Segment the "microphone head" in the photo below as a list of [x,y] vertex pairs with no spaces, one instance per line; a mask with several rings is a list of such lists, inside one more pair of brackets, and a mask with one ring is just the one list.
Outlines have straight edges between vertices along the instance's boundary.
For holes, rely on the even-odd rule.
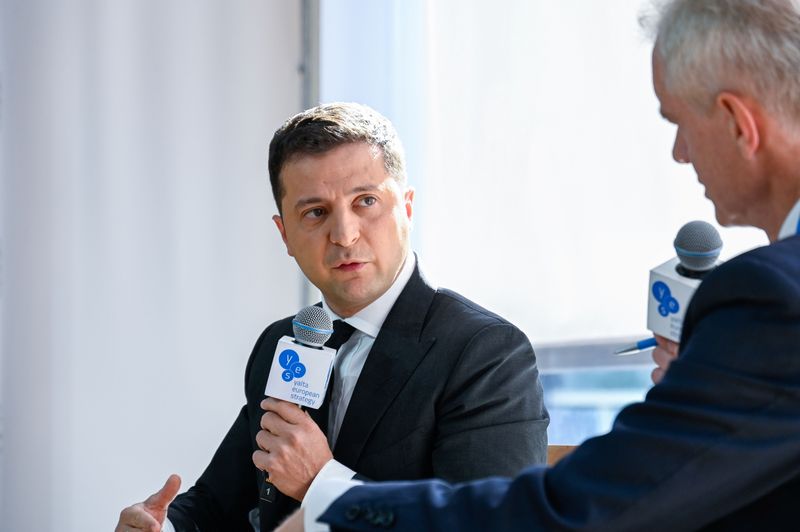
[[709,223],[702,221],[692,221],[685,224],[678,232],[674,241],[674,246],[681,264],[685,269],[694,272],[704,272],[714,268],[722,247],[722,240],[717,230]]
[[322,347],[328,340],[333,333],[333,326],[331,318],[328,314],[322,307],[313,305],[301,309],[296,315],[292,321],[295,339],[302,344],[312,347]]

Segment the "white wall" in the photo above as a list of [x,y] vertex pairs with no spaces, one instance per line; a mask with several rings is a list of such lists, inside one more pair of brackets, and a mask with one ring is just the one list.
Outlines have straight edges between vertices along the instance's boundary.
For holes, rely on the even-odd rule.
[[2,203],[4,242],[3,432],[2,531],[61,531],[112,530],[120,509],[156,490],[172,471],[181,474],[189,486],[200,473],[243,402],[243,370],[252,345],[265,325],[296,310],[299,302],[300,279],[269,218],[274,212],[266,169],[268,140],[284,119],[300,109],[300,1],[59,1],[6,0],[3,4]]

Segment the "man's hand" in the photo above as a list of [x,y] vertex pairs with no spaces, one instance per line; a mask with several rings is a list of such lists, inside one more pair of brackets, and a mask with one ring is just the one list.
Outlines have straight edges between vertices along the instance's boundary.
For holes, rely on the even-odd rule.
[[303,508],[299,508],[284,521],[274,532],[304,532],[304,512]]
[[165,484],[159,491],[147,498],[144,502],[138,503],[124,509],[121,513],[115,532],[127,532],[131,530],[144,530],[150,532],[160,532],[167,513],[167,508],[177,494],[182,481],[178,475],[172,473]]
[[653,349],[652,357],[657,366],[651,373],[651,378],[654,384],[658,384],[662,379],[672,361],[676,359],[678,355],[678,350],[679,344],[656,334],[655,337],[658,345]]
[[311,483],[322,468],[332,457],[326,437],[308,414],[292,403],[268,397],[260,403],[265,412],[262,417],[261,423],[262,430],[256,435],[256,441],[260,449],[254,452],[252,458],[255,465],[258,469],[268,472],[268,480],[283,493],[299,501],[303,499]]

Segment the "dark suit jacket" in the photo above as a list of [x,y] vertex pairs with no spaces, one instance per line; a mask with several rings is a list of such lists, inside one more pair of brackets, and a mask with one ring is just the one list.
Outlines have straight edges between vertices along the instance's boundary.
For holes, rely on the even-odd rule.
[[661,383],[653,387],[643,402],[626,407],[618,416],[610,433],[587,441],[552,469],[532,468],[513,479],[493,479],[457,486],[433,482],[353,488],[333,503],[322,519],[341,528],[365,530],[390,522],[395,530],[527,530],[683,531],[688,530],[797,530],[800,525],[800,237],[794,237],[734,258],[711,273],[697,290],[685,318],[679,358],[673,362]]
[[[369,354],[354,391],[333,452],[336,459],[363,476],[377,480],[440,477],[456,482],[491,475],[514,475],[527,465],[546,461],[546,428],[549,420],[544,407],[534,352],[524,334],[506,321],[450,291],[431,289],[416,269],[386,319]],[[169,506],[169,517],[179,530],[224,531],[251,530],[247,520],[248,511],[259,505],[262,530],[270,530],[298,504],[281,493],[275,503],[261,503],[258,497],[259,477],[251,459],[262,413],[260,404],[278,338],[292,334],[291,317],[270,325],[259,338],[248,363],[245,380],[247,402],[198,482]]]

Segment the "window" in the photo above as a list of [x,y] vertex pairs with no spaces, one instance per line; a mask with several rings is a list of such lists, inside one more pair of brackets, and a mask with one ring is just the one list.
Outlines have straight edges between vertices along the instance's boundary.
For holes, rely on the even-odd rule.
[[[660,118],[650,79],[650,45],[638,27],[641,0],[547,2],[543,1],[473,2],[409,0],[377,3],[354,1],[321,3],[321,100],[354,100],[372,105],[395,122],[408,152],[410,182],[417,190],[413,243],[427,276],[435,283],[456,290],[514,322],[529,336],[540,355],[555,434],[585,437],[589,432],[570,433],[573,418],[595,417],[593,432],[604,432],[621,404],[641,398],[649,386],[649,354],[638,357],[639,368],[619,369],[611,348],[602,351],[595,346],[645,337],[648,271],[673,256],[672,240],[683,223],[697,218],[714,223],[713,209],[689,166],[680,166],[670,159],[674,128]],[[753,229],[722,230],[724,259],[767,241],[763,234]],[[566,367],[557,363],[579,345],[589,350],[581,362]],[[599,407],[589,414],[575,403],[588,394]]]

